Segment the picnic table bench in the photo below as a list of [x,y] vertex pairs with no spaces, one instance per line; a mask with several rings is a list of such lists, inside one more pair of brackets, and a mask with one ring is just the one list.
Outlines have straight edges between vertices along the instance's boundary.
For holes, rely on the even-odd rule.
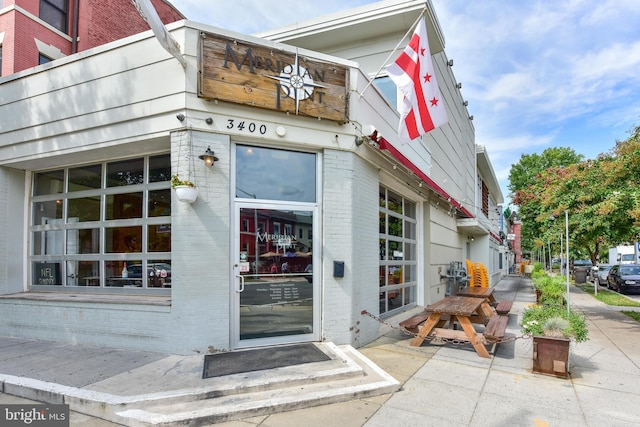
[[491,318],[485,327],[483,334],[486,343],[496,342],[503,339],[505,335],[508,322],[509,318],[508,315],[496,315],[491,317]]
[[[497,316],[484,298],[457,296],[450,296],[426,307],[426,311],[429,315],[420,329],[417,336],[411,342],[411,346],[420,346],[427,337],[438,337],[463,342],[469,342],[480,357],[491,358],[485,346],[487,341],[482,333],[478,333],[472,323],[481,323],[487,325],[495,323],[490,321],[492,317]],[[493,334],[500,332],[497,326],[492,326]],[[459,325],[463,330],[454,329]],[[449,328],[443,328],[448,323]],[[414,322],[419,320],[414,318]]]
[[[409,331],[415,333],[419,332],[419,326],[425,322],[429,317],[431,313],[424,311],[423,312],[413,316],[399,323],[400,326]],[[443,315],[445,316],[441,316],[440,321],[435,327],[442,327],[449,320],[449,316]]]
[[513,301],[503,300],[498,303],[495,308],[498,315],[508,315],[512,307],[513,303]]

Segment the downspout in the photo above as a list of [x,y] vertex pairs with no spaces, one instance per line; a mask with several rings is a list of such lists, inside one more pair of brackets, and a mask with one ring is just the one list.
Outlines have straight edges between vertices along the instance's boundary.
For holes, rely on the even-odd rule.
[[72,28],[72,54],[77,53],[77,46],[78,30],[78,26],[79,16],[78,18],[79,10],[79,1],[81,0],[75,0],[74,3],[74,10]]

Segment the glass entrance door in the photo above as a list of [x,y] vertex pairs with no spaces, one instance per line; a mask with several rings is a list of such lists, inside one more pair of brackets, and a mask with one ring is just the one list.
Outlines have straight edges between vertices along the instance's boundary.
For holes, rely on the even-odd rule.
[[276,205],[271,208],[263,204],[249,202],[236,204],[236,222],[238,226],[236,238],[237,253],[234,268],[233,292],[236,324],[235,347],[244,347],[316,340],[318,293],[314,286],[313,253],[314,208]]

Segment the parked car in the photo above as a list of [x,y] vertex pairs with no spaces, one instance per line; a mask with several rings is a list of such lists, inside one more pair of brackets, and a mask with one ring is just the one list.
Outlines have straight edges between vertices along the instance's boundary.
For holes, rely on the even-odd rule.
[[622,265],[615,265],[611,268],[607,277],[607,287],[621,293],[634,292],[640,292],[640,264],[624,264]]
[[597,266],[593,267],[592,272],[593,280],[596,286],[607,286],[607,277],[609,272],[612,267],[612,264],[598,264]]
[[[156,276],[165,278],[167,277],[171,278],[171,265],[167,263],[148,263],[147,266],[147,276],[152,277]],[[132,264],[128,266],[127,265],[128,275],[129,278],[142,278],[142,264]]]

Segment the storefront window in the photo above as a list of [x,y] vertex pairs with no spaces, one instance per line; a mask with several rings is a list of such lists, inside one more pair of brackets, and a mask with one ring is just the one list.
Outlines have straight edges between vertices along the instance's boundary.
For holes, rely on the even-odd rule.
[[379,227],[380,263],[379,267],[380,281],[380,313],[389,315],[416,304],[417,270],[417,239],[416,232],[417,226],[416,207],[415,203],[384,187],[380,187],[379,195],[380,215]]
[[33,178],[31,240],[30,248],[32,289],[52,286],[58,289],[77,289],[84,287],[120,292],[130,290],[148,292],[155,289],[171,288],[171,219],[170,154],[149,157],[130,159],[34,173]]
[[236,149],[236,162],[237,166],[236,179],[236,197],[243,198],[316,203],[316,197],[316,154],[249,146],[238,145]]

